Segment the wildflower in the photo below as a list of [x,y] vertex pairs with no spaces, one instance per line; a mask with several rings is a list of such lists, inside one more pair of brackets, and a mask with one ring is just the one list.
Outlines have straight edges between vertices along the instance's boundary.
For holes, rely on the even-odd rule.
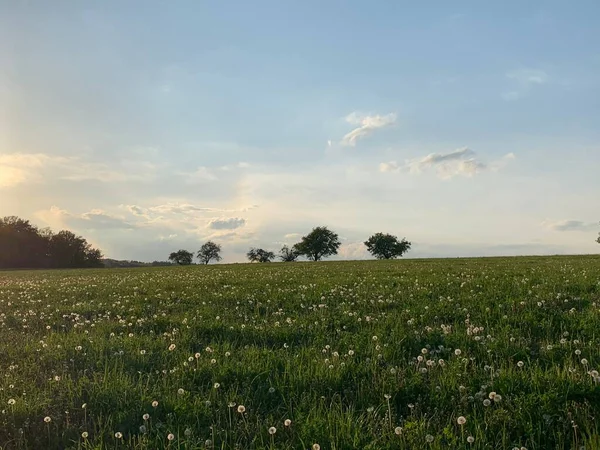
[[158,401],[155,400],[151,403],[152,407],[156,408],[158,405],[159,404]]
[[246,410],[246,409],[244,405],[239,405],[237,409],[237,412],[241,414],[243,414]]
[[168,348],[169,351],[173,351],[176,347],[176,345],[175,344],[171,344]]
[[588,364],[588,360],[584,358],[582,360],[581,358],[581,363],[582,365],[586,365]]
[[144,413],[142,417],[144,421],[150,420],[149,419],[150,417],[148,413]]
[[460,356],[462,352],[460,349],[455,349],[454,353],[455,353],[456,356]]
[[463,416],[459,416],[457,419],[457,423],[460,425],[464,425],[466,422],[466,418]]
[[489,399],[485,399],[483,402],[483,405],[486,406],[486,407],[491,405],[491,401]]
[[432,435],[428,434],[425,437],[426,442],[430,443],[434,441],[434,437]]
[[467,438],[467,442],[470,444],[472,444],[475,440],[476,439],[472,436],[468,436]]
[[271,427],[268,430],[268,432],[270,435],[274,435],[276,432],[277,431],[275,427]]
[[286,419],[284,422],[284,426],[288,427],[291,426],[291,422],[292,423],[290,419]]
[[272,394],[275,392],[275,388],[274,387],[270,387],[268,391],[271,395]]
[[208,447],[212,446],[212,441],[209,439],[208,438],[205,442],[205,446]]
[[321,448],[319,444],[316,443],[312,445],[312,450],[320,450]]
[[178,392],[179,395],[183,395],[185,392],[186,391],[182,388],[179,388],[177,392]]
[[524,362],[522,361],[518,361],[517,364],[518,367],[521,368],[524,366]]
[[220,387],[220,383],[214,383],[213,387],[215,388],[213,389],[218,389]]
[[353,350],[349,350],[348,353],[349,356],[353,356],[354,355],[354,351]]
[[401,426],[400,428],[399,426],[394,429],[394,433],[397,435],[401,435],[403,430]]
[[173,441],[175,438],[174,434],[170,433],[167,435],[167,439],[170,441]]
[[47,416],[43,419],[45,423],[50,423],[52,419],[48,416]]
[[496,395],[497,395],[496,392],[493,391],[489,393],[488,396],[490,400],[493,400]]
[[85,431],[81,433],[83,434],[81,435],[83,439],[87,439],[89,435],[88,432]]
[[14,405],[16,403],[15,399],[12,399],[12,398],[8,400],[8,404],[10,405]]
[[121,432],[116,432],[115,434],[115,438],[117,439],[121,439],[123,436]]
[[141,425],[139,428],[139,429],[142,434],[146,433],[146,427],[145,425]]

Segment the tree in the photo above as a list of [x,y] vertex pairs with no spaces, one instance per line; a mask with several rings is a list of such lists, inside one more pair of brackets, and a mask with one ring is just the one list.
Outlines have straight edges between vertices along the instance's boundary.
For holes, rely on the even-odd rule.
[[262,263],[271,262],[275,258],[275,254],[273,252],[269,251],[259,248],[251,248],[247,254],[248,259],[252,262],[257,262]]
[[221,250],[221,246],[211,241],[208,241],[201,247],[197,254],[197,258],[204,264],[208,264],[212,260],[219,261],[222,259],[220,255]]
[[280,252],[279,257],[281,261],[286,262],[295,262],[297,259],[299,255],[296,249],[294,248],[290,248],[286,245],[285,245],[281,248]]
[[325,257],[337,254],[337,251],[341,244],[337,234],[331,231],[326,227],[315,227],[308,235],[304,236],[300,242],[294,245],[293,249],[300,255],[306,256],[308,260],[318,261]]
[[0,268],[43,268],[54,267],[58,268],[93,267],[103,267],[101,250],[94,249],[83,237],[64,230],[55,235],[49,228],[39,229],[28,221],[14,216],[0,218]]
[[181,249],[176,252],[173,252],[170,254],[168,259],[172,262],[178,265],[191,265],[193,260],[193,253],[186,250]]
[[399,241],[397,237],[390,234],[376,233],[370,237],[364,243],[370,253],[378,259],[393,259],[401,256],[411,248],[411,243],[404,238]]
[[51,236],[49,244],[49,255],[52,266],[56,267],[67,268],[92,267],[103,267],[102,258],[102,254],[100,250],[92,248],[90,244],[82,237],[76,235],[70,231],[63,230],[58,233]]

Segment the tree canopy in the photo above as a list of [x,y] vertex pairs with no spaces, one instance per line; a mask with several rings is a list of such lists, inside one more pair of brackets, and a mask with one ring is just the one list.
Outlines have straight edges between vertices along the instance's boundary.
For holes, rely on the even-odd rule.
[[199,259],[202,264],[208,264],[212,260],[219,261],[223,258],[220,255],[221,250],[221,246],[211,241],[207,241],[207,242],[203,244],[197,254],[197,258]]
[[28,221],[15,216],[0,218],[0,268],[69,268],[102,267],[102,252],[98,249],[93,248],[83,237],[76,235],[70,231],[63,230],[55,234],[49,228],[39,229]]
[[326,227],[322,226],[323,227],[316,227],[307,235],[301,238],[301,242],[295,244],[293,248],[299,255],[303,255],[308,259],[314,261],[318,261],[325,257],[337,254],[337,251],[341,244],[338,235]]
[[257,262],[262,263],[271,262],[275,258],[275,254],[273,252],[269,251],[259,248],[251,248],[247,254],[247,258],[252,262]]
[[396,236],[389,234],[385,234],[380,232],[371,236],[364,244],[369,252],[378,259],[392,259],[400,257],[410,249],[411,243],[404,238],[400,241]]
[[292,247],[293,248],[287,247],[289,246],[285,245],[281,248],[278,258],[283,262],[295,262],[297,259],[299,255],[296,249]]
[[178,265],[191,265],[193,260],[193,253],[183,249],[177,251],[170,254],[168,259]]

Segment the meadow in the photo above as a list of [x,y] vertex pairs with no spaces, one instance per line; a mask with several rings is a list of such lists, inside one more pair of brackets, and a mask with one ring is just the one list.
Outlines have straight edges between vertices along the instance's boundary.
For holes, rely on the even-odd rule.
[[546,257],[220,265],[156,268],[0,272],[0,449],[7,449],[403,449],[600,449],[600,256]]

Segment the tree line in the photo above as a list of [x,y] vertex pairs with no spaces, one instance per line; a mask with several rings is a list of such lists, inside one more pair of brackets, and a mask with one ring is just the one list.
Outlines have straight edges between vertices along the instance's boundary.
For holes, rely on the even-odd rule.
[[[311,261],[319,261],[327,257],[336,255],[341,244],[338,234],[322,226],[315,228],[298,242],[291,247],[284,245],[280,250],[278,255],[271,251],[260,248],[251,248],[246,255],[250,262],[266,263],[278,259],[284,262],[294,262],[302,256]],[[411,243],[404,238],[400,239],[393,235],[379,232],[369,237],[364,243],[369,253],[378,259],[396,259],[411,249]],[[201,247],[196,256],[202,264],[207,264],[211,261],[220,261],[221,246],[213,241],[208,241]],[[189,265],[193,263],[194,253],[182,249],[169,254],[169,260],[178,265]]]
[[69,268],[102,267],[102,252],[98,249],[94,248],[82,237],[76,235],[70,231],[64,230],[55,233],[49,228],[40,229],[28,221],[15,216],[0,218],[0,269],[15,268]]

